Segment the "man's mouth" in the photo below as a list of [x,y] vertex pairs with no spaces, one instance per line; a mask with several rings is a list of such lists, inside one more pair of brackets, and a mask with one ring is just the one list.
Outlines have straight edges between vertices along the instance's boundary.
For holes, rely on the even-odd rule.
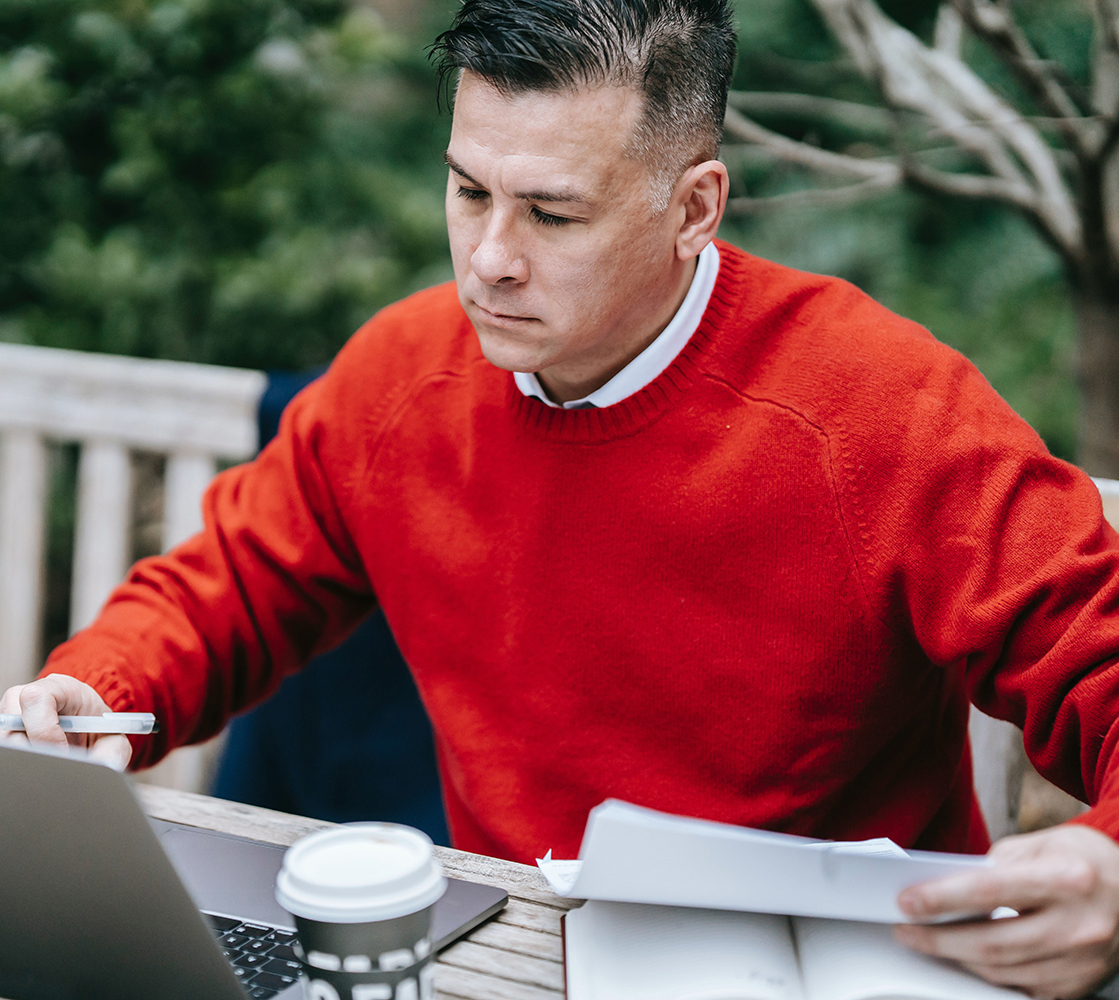
[[531,316],[491,310],[474,301],[474,306],[481,313],[483,321],[497,325],[514,324],[534,321],[536,317]]

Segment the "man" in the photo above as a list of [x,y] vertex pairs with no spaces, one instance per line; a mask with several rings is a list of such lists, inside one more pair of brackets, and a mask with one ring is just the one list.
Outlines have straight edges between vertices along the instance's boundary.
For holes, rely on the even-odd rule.
[[[429,290],[387,309],[354,336],[323,380],[295,401],[279,437],[254,464],[225,472],[206,495],[206,531],[168,556],[139,564],[92,627],[55,652],[41,681],[5,693],[0,711],[22,711],[32,740],[60,740],[57,711],[154,710],[164,732],[135,746],[141,766],[177,744],[206,738],[380,603],[434,719],[451,830],[457,847],[520,859],[575,850],[589,809],[609,795],[680,813],[839,839],[886,835],[907,846],[986,850],[966,753],[967,700],[1024,726],[1029,751],[1043,771],[1096,804],[1081,824],[1000,843],[993,869],[907,891],[901,904],[916,917],[1011,906],[1023,914],[1010,920],[898,930],[904,941],[1041,996],[1080,996],[1119,966],[1119,804],[1110,761],[1119,710],[1119,545],[1088,479],[1053,458],[965,360],[841,282],[792,272],[712,241],[727,198],[727,170],[715,159],[735,43],[723,0],[469,0],[435,48],[446,71],[458,74],[446,207],[457,286]],[[95,751],[127,760],[124,738],[105,738]]]

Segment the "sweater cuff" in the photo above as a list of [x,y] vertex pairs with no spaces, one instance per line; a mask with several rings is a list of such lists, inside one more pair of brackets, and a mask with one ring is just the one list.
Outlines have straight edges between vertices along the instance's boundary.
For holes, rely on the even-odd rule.
[[123,670],[123,663],[101,663],[94,667],[70,666],[63,662],[58,664],[48,663],[40,672],[37,679],[53,674],[62,674],[70,676],[88,685],[96,691],[113,712],[127,712],[150,711],[150,708],[138,707],[133,689],[122,680]]
[[1114,840],[1119,841],[1119,802],[1114,798],[1101,799],[1094,807],[1066,822],[1089,826],[1105,834]]

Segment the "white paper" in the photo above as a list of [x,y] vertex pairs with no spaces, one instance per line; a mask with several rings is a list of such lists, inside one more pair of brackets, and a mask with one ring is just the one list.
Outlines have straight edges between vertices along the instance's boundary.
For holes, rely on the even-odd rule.
[[543,859],[536,859],[536,863],[557,894],[566,896],[570,894],[583,863],[578,860],[552,860],[552,853],[550,849]]
[[861,1000],[902,997],[918,1000],[942,1000],[945,996],[958,1000],[1023,1000],[1023,993],[990,984],[960,968],[905,948],[894,940],[891,928],[882,925],[806,918],[797,918],[792,923],[798,946],[805,993],[814,1000]]
[[806,849],[817,849],[828,850],[848,854],[858,854],[872,856],[907,858],[909,854],[898,845],[888,838],[875,838],[862,841],[844,841],[840,842],[822,841],[811,843],[804,845]]
[[869,849],[853,849],[851,843],[833,843],[669,815],[610,799],[590,812],[578,863],[544,858],[537,865],[559,895],[577,898],[787,914],[889,923],[908,921],[897,905],[897,895],[907,886],[992,864],[986,857],[884,849],[880,841]]
[[565,916],[567,994],[570,1000],[796,1000],[803,999],[800,974],[787,918],[770,915],[593,901]]

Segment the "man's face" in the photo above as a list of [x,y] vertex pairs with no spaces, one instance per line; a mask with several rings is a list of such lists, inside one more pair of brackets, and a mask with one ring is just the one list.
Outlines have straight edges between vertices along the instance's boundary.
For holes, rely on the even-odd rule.
[[624,151],[641,109],[640,95],[626,88],[604,87],[567,92],[531,92],[507,97],[480,78],[466,72],[458,88],[448,158],[450,169],[445,207],[459,298],[478,334],[484,355],[496,366],[513,371],[536,372],[555,400],[574,399],[600,386],[644,348],[668,322],[686,289],[687,268],[675,256],[677,205],[654,217],[646,167]]

